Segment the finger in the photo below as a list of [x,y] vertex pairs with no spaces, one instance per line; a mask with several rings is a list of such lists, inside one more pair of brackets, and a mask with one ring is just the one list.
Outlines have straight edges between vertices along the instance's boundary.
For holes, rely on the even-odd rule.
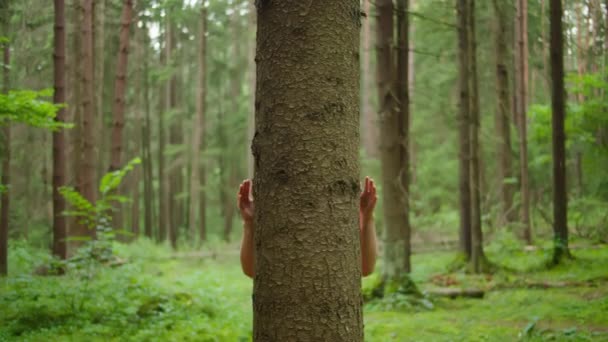
[[370,177],[366,176],[365,181],[365,192],[368,193],[369,193],[369,178]]

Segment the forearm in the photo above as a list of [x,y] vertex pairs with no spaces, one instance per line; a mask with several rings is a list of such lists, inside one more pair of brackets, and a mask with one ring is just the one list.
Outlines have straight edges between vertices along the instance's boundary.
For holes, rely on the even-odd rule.
[[370,274],[374,271],[377,253],[377,247],[376,234],[374,224],[373,216],[366,218],[360,216],[360,242],[362,261],[362,276],[366,276]]
[[254,274],[254,228],[252,222],[245,222],[244,224],[243,235],[241,244],[240,259],[243,272],[249,277],[253,278]]

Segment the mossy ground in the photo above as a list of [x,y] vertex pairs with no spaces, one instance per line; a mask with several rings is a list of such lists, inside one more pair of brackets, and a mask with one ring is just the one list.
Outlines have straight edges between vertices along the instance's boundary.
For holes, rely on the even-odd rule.
[[[73,276],[49,277],[31,276],[31,267],[22,267],[23,273],[16,271],[8,278],[0,280],[0,341],[249,341],[251,334],[251,299],[252,281],[241,274],[236,253],[231,253],[218,259],[168,258],[170,251],[142,242],[125,248],[119,246],[119,253],[133,262],[116,268],[103,268],[95,272],[90,281]],[[464,272],[446,273],[447,266],[455,255],[449,252],[421,254],[413,257],[414,272],[410,275],[423,292],[438,286],[492,288],[505,284],[512,285],[509,289],[487,291],[484,299],[439,299],[429,297],[423,305],[399,305],[401,298],[392,298],[392,302],[372,301],[365,306],[365,341],[511,341],[521,339],[533,341],[608,341],[608,246],[573,249],[574,258],[555,268],[542,267],[551,256],[551,250],[542,248],[532,252],[488,250],[488,257],[492,262],[509,267],[510,271],[500,270],[492,275],[473,276]],[[583,285],[541,289],[521,287],[526,282],[587,282]],[[16,254],[21,260],[12,260],[12,266],[22,265],[34,252],[20,249]],[[379,279],[374,275],[363,280],[364,291]]]

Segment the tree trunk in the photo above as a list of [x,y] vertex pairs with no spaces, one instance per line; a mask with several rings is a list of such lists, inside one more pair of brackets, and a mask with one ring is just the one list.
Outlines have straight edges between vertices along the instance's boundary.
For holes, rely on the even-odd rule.
[[151,126],[149,96],[149,66],[148,62],[149,42],[149,35],[145,19],[144,18],[142,27],[139,31],[143,39],[138,43],[142,45],[143,77],[143,87],[140,98],[144,109],[144,120],[142,128],[142,146],[144,181],[144,226],[145,234],[149,239],[153,239],[153,228],[154,224],[153,215],[154,194],[153,187],[153,172],[151,146]]
[[[200,162],[201,148],[201,142],[204,129],[205,102],[206,96],[206,71],[205,67],[206,47],[206,23],[207,11],[204,5],[201,3],[201,11],[199,21],[199,40],[198,63],[197,91],[196,94],[196,111],[192,133],[191,155],[192,159],[190,175],[190,190],[189,231],[192,242],[196,238],[197,228],[196,216],[198,211],[201,218],[206,214],[199,211],[200,191],[200,169],[203,167]],[[199,218],[199,228],[201,222]]]
[[93,57],[94,69],[94,74],[95,84],[98,85],[95,90],[95,105],[97,116],[97,120],[96,124],[99,130],[97,141],[98,150],[97,175],[98,180],[108,171],[106,162],[111,158],[106,156],[109,141],[105,118],[104,104],[105,74],[105,58],[106,52],[105,48],[106,4],[106,0],[93,0],[93,6],[95,29],[93,33],[93,37],[95,49],[98,53]]
[[[255,57],[256,51],[255,36],[250,41],[248,52],[248,61],[247,65],[248,69],[249,95],[249,110],[247,124],[247,135],[246,154],[248,163],[247,166],[247,175],[249,179],[254,179],[254,164],[253,155],[251,151],[251,144],[255,130],[255,99],[256,77],[256,69]],[[256,14],[254,2],[249,2],[249,25],[248,30],[255,33],[256,21]]]
[[493,5],[495,13],[495,41],[496,63],[496,112],[495,119],[497,135],[499,138],[497,145],[497,153],[499,157],[498,178],[501,196],[501,211],[502,215],[499,224],[511,223],[515,221],[512,198],[513,198],[513,188],[511,180],[513,176],[512,171],[512,167],[510,121],[511,105],[509,91],[509,69],[507,65],[508,52],[507,35],[507,23],[508,23],[505,3],[500,0],[493,0]]
[[[166,147],[165,126],[166,114],[168,109],[167,106],[168,102],[166,96],[166,86],[163,86],[160,92],[159,101],[158,134],[158,140],[159,144],[158,153],[158,177],[159,185],[158,189],[159,205],[159,220],[158,241],[161,242],[165,241],[167,237],[167,229],[169,225],[169,192],[168,188],[169,184],[168,174],[166,173],[165,166],[166,161],[164,155]],[[167,55],[166,49],[160,52],[161,61],[161,65],[165,65],[167,62]],[[169,44],[167,37],[168,37],[167,32],[165,32],[165,45]]]
[[[397,102],[394,106],[395,110],[382,112],[381,127],[381,141],[380,150],[382,166],[382,176],[384,211],[386,225],[384,237],[385,264],[383,277],[385,282],[391,283],[403,279],[405,275],[411,271],[410,256],[411,252],[410,243],[409,198],[409,180],[410,176],[409,159],[409,79],[408,75],[409,59],[409,39],[408,0],[397,0],[397,41],[396,60],[394,64],[387,64],[382,66],[383,70],[379,70],[379,75],[389,76],[381,78],[381,82],[390,81],[395,73],[391,70],[394,65],[396,73],[394,90]],[[392,6],[382,3],[382,7],[378,6],[379,13],[378,26],[382,26],[382,33],[387,35],[388,25],[382,21],[392,14],[388,11]],[[378,42],[388,43],[388,39],[378,36]],[[393,96],[393,94],[384,94],[384,99],[388,96]]]
[[378,158],[378,126],[375,112],[371,103],[371,95],[373,87],[372,79],[371,58],[372,50],[371,35],[372,35],[371,24],[372,17],[371,12],[370,0],[362,0],[363,12],[367,14],[367,17],[363,19],[362,45],[361,49],[362,59],[361,68],[362,66],[362,77],[361,81],[362,85],[361,89],[362,133],[363,146],[365,150],[368,158]]
[[527,98],[528,92],[528,42],[527,35],[528,31],[527,26],[527,0],[517,0],[517,23],[516,27],[517,39],[516,61],[518,77],[515,89],[516,97],[516,113],[519,136],[520,168],[521,217],[521,221],[523,226],[523,233],[524,239],[528,244],[532,244],[532,238],[530,222],[530,193],[528,175],[527,134],[527,108],[528,102]]
[[307,2],[305,7],[301,1],[286,0],[279,2],[258,1],[256,129],[253,145],[256,175],[254,180],[256,261],[253,300],[254,316],[253,341],[342,341],[355,342],[363,340],[363,328],[360,286],[361,274],[358,223],[359,177],[359,49],[360,1]]
[[[9,189],[4,192],[0,192],[0,275],[7,275],[8,271],[8,240],[10,204]],[[10,161],[11,155],[10,123],[6,123],[6,126],[0,128],[0,155],[2,163],[2,168],[0,181],[0,185],[9,186],[10,182]],[[7,95],[10,88],[10,46],[8,41],[3,44],[3,87],[2,91]],[[2,0],[0,3],[0,17],[2,21],[2,35],[9,38],[10,22],[10,9],[8,0]]]
[[472,255],[471,224],[472,223],[471,212],[470,159],[470,131],[469,126],[470,98],[469,45],[468,25],[469,19],[469,9],[467,0],[457,0],[458,30],[459,88],[460,97],[459,102],[459,179],[460,201],[460,249],[468,261]]
[[565,131],[564,127],[565,113],[564,63],[563,54],[564,50],[562,20],[563,12],[561,0],[550,0],[550,18],[552,85],[552,130],[553,152],[553,210],[554,232],[554,249],[553,260],[556,264],[560,262],[562,258],[569,256],[568,241],[567,213],[566,171],[565,148]]
[[483,250],[483,242],[481,212],[480,170],[480,146],[479,148],[480,116],[479,87],[478,82],[475,22],[475,0],[469,0],[468,22],[470,75],[470,129],[471,137],[470,142],[471,146],[470,153],[471,158],[470,171],[471,181],[470,179],[471,209],[471,268],[474,273],[480,273],[485,271],[486,260]]
[[[122,166],[123,140],[123,131],[125,123],[125,119],[124,114],[125,110],[125,106],[128,59],[129,37],[133,8],[133,0],[124,0],[121,18],[121,25],[119,39],[119,48],[116,66],[116,74],[114,92],[112,131],[110,168],[110,172],[119,170]],[[122,217],[121,209],[122,205],[118,204],[118,208],[113,214],[113,227],[117,229],[122,228],[124,223]]]
[[[170,243],[173,249],[177,249],[178,231],[180,225],[181,213],[179,200],[177,195],[181,193],[182,187],[182,165],[175,164],[169,171],[169,189],[168,204],[169,208],[168,223],[169,225],[168,230]],[[176,47],[176,35],[173,21],[170,17],[172,13],[171,10],[166,17],[167,32],[166,51],[167,65],[171,66],[175,65],[173,53]],[[167,105],[170,112],[176,110],[177,104],[177,77],[174,70],[173,71],[166,86]],[[169,136],[169,144],[174,145],[181,144],[181,123],[177,119],[178,123],[170,123]]]
[[[70,154],[71,164],[70,168],[71,172],[70,183],[74,184],[75,190],[82,194],[82,187],[80,183],[83,162],[82,155],[83,146],[82,139],[82,107],[81,98],[82,91],[81,87],[82,71],[80,63],[80,56],[82,48],[81,35],[79,29],[81,22],[82,13],[80,0],[74,0],[72,14],[72,48],[67,50],[70,58],[71,73],[69,89],[72,90],[70,101],[71,115],[74,126],[71,131],[70,140],[71,152]],[[87,233],[86,227],[82,227],[78,222],[78,218],[74,217],[70,217],[68,227],[68,237],[77,237]],[[79,243],[76,242],[68,242],[68,256],[74,252]]]
[[[97,156],[95,146],[95,131],[96,115],[95,110],[93,52],[94,54],[93,35],[93,0],[82,0],[81,5],[82,14],[81,33],[81,58],[80,62],[82,82],[81,106],[82,112],[82,168],[78,173],[81,195],[91,203],[95,203],[97,195],[96,172],[96,168]],[[95,239],[96,233],[95,228],[83,227],[80,224],[76,232],[77,236],[87,236]]]
[[[62,214],[66,209],[66,203],[64,198],[59,192],[59,188],[67,185],[67,155],[66,134],[64,130],[58,130],[53,133],[53,246],[52,250],[54,255],[61,259],[67,259],[67,226],[66,217]],[[54,103],[63,105],[66,101],[65,74],[66,34],[65,5],[64,0],[54,0],[55,19],[54,34]],[[62,107],[57,111],[56,120],[59,123],[66,123],[66,109]]]

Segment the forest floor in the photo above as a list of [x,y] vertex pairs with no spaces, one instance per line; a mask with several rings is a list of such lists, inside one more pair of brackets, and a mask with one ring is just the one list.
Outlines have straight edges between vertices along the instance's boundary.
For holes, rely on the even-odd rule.
[[[175,257],[166,249],[142,241],[128,246],[116,245],[116,253],[129,262],[113,268],[91,265],[63,276],[32,276],[35,264],[46,257],[44,253],[18,244],[10,247],[12,276],[0,280],[0,341],[250,341],[252,313],[251,302],[252,281],[241,273],[237,253],[226,253],[214,258]],[[513,341],[518,340],[541,341],[608,341],[608,245],[573,249],[575,258],[558,267],[547,269],[543,265],[550,255],[547,242],[542,247],[531,252],[499,245],[488,248],[487,254],[491,260],[507,267],[491,276],[471,276],[461,272],[447,273],[446,268],[454,258],[454,252],[423,253],[413,256],[413,278],[424,292],[440,287],[484,289],[484,299],[445,299],[429,297],[414,304],[406,298],[398,297],[367,303],[365,307],[365,341]],[[376,275],[363,280],[364,290],[373,285]]]

